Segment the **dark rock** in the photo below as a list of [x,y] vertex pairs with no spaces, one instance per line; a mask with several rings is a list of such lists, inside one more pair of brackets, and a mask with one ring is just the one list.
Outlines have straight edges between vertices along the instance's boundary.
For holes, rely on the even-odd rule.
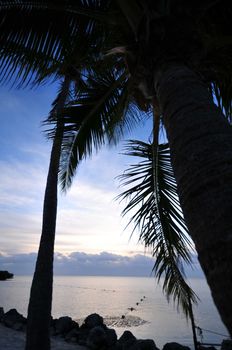
[[198,345],[198,350],[218,350],[216,348],[212,346],[206,347],[207,346]]
[[228,339],[224,339],[222,342],[221,346],[221,350],[232,350],[232,340]]
[[116,344],[117,340],[117,335],[115,330],[114,329],[106,328],[105,331],[107,339],[107,343],[108,347],[112,347]]
[[2,322],[2,319],[4,315],[4,311],[3,307],[0,307],[0,322]]
[[95,328],[93,327],[103,326],[103,319],[99,314],[95,313],[88,315],[84,321],[85,326],[90,329]]
[[72,320],[72,329],[74,329],[78,330],[79,329],[79,325],[76,321]]
[[18,313],[16,309],[10,309],[9,311],[5,313],[2,319],[3,324],[8,327],[12,328],[16,323],[21,323],[23,326],[26,322],[26,318],[22,315]]
[[174,342],[169,342],[171,343],[166,343],[163,348],[163,350],[190,350],[190,348],[186,346],[184,346],[178,343]]
[[140,350],[158,350],[158,348],[156,346],[155,342],[151,339],[141,339],[137,340],[137,342],[138,345]]
[[92,328],[89,333],[86,344],[89,348],[94,349],[99,349],[106,348],[108,344],[107,343],[107,336],[105,331],[101,326],[97,326],[93,328]]
[[90,330],[85,324],[82,324],[79,329],[78,334],[78,344],[82,345],[86,345],[86,343]]
[[57,319],[52,319],[50,325],[50,335],[52,336],[56,335],[56,331],[55,326]]
[[13,324],[12,329],[16,330],[17,331],[25,331],[26,329],[26,328],[25,324],[24,324],[20,322],[17,322]]
[[134,342],[134,343],[129,346],[127,345],[125,346],[124,344],[122,350],[140,350],[139,345],[137,341]]
[[71,342],[74,343],[78,342],[79,338],[79,332],[78,328],[74,328],[68,332],[65,337],[65,339],[67,342]]
[[0,280],[4,280],[8,279],[13,278],[14,275],[13,274],[8,272],[9,271],[0,271]]
[[136,340],[137,340],[136,338],[130,331],[126,330],[119,339],[118,342],[119,345],[122,345],[123,348],[128,348],[135,344]]
[[64,335],[71,331],[73,329],[78,329],[79,327],[78,323],[72,320],[72,318],[68,316],[63,316],[58,319],[54,320],[53,325],[54,323],[55,334],[59,334]]
[[54,319],[51,315],[50,321],[50,325],[51,327],[55,327],[55,321],[58,319]]

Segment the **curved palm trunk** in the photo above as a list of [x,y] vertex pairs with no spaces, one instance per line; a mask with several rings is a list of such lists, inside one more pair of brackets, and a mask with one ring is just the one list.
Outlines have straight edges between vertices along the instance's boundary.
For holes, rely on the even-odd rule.
[[[31,288],[27,322],[26,350],[50,350],[50,329],[51,313],[52,297],[53,275],[53,261],[55,237],[57,206],[57,193],[58,177],[61,149],[63,133],[63,124],[58,119],[51,154],[44,199],[43,216],[42,231],[37,259],[35,271]],[[54,111],[57,115],[64,106],[69,89],[70,80],[66,77],[63,83],[62,90],[58,97],[57,104]]]
[[204,83],[194,72],[184,66],[172,66],[156,74],[156,90],[159,103],[162,111],[170,145],[173,167],[178,187],[178,192],[181,204],[190,233],[195,244],[199,259],[212,293],[213,298],[223,321],[232,336],[232,208],[232,130],[223,115],[214,103]]

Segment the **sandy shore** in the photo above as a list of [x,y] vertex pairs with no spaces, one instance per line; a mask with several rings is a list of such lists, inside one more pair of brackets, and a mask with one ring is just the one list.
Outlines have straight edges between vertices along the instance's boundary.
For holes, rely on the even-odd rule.
[[[0,324],[0,349],[3,350],[24,350],[25,342],[25,333],[8,328]],[[86,350],[86,348],[77,344],[70,344],[61,339],[57,337],[51,339],[51,349],[54,350]]]

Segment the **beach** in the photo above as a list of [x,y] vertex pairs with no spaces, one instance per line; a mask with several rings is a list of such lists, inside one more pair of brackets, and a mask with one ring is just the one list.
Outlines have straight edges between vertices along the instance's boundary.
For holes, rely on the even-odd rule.
[[[25,346],[25,333],[20,331],[18,331],[8,328],[1,324],[0,325],[0,349],[9,350],[24,350]],[[75,344],[68,343],[62,339],[57,337],[51,337],[51,349],[54,350],[85,350],[86,348],[75,343]]]

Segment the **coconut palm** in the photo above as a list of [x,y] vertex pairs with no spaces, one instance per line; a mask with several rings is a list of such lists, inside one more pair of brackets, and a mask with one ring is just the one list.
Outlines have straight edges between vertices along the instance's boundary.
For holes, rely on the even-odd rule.
[[[50,330],[52,291],[54,246],[57,209],[57,186],[62,150],[62,159],[66,159],[67,150],[66,144],[77,139],[78,145],[78,156],[75,160],[79,163],[83,158],[92,153],[93,147],[98,148],[105,140],[106,131],[108,130],[108,139],[116,141],[118,132],[122,132],[124,122],[131,123],[136,121],[134,113],[132,122],[127,118],[122,118],[125,112],[129,117],[129,105],[125,110],[124,106],[127,101],[126,94],[120,91],[123,86],[125,74],[118,75],[104,70],[101,80],[102,87],[98,92],[99,101],[91,100],[91,88],[96,98],[96,90],[94,86],[94,76],[89,68],[89,60],[94,63],[94,55],[91,50],[101,44],[96,26],[91,19],[78,24],[77,33],[67,24],[64,31],[66,36],[69,29],[75,33],[70,37],[51,38],[57,28],[56,23],[49,36],[35,22],[41,23],[40,10],[35,3],[35,11],[31,10],[31,4],[25,4],[21,15],[28,14],[29,19],[25,29],[20,21],[13,30],[6,28],[9,24],[8,11],[3,12],[2,30],[3,34],[1,56],[2,60],[1,81],[6,82],[12,81],[19,86],[24,86],[30,83],[35,85],[47,82],[49,78],[62,80],[61,85],[46,124],[55,123],[55,129],[49,132],[49,136],[53,138],[53,142],[44,200],[42,231],[35,271],[32,284],[28,310],[27,327],[26,349],[50,349]],[[70,128],[72,108],[70,97],[78,101],[78,136]],[[64,130],[64,117],[68,111],[69,118],[68,125]],[[93,107],[97,111],[102,110],[97,119],[91,111]],[[50,26],[50,17],[45,15],[45,20]],[[123,113],[115,113],[120,107]],[[75,120],[75,131],[77,128],[77,120]],[[74,92],[71,97],[71,86]],[[58,48],[53,48],[54,44],[58,45]],[[86,104],[86,96],[88,96],[88,103]],[[78,43],[78,52],[75,50]],[[13,17],[17,14],[13,12]],[[116,116],[120,116],[119,121]]]
[[155,105],[159,108],[170,145],[171,158],[181,205],[191,237],[195,245],[199,260],[212,292],[213,298],[221,316],[230,333],[232,333],[232,314],[230,298],[231,282],[231,252],[232,245],[230,230],[230,193],[231,133],[230,120],[232,91],[230,74],[232,51],[230,33],[231,6],[223,6],[223,2],[208,1],[203,3],[177,1],[109,1],[108,19],[112,13],[115,22],[107,24],[112,31],[111,49],[109,49],[105,59],[110,55],[117,55],[118,59],[123,58],[128,77],[127,83],[131,97],[140,109],[146,110]]
[[[90,127],[86,121],[90,118],[91,125],[95,124],[99,127],[107,122],[109,118],[113,121],[117,120],[116,116],[124,110],[126,112],[121,121],[116,127],[120,127],[120,134],[125,129],[127,124],[131,119],[130,115],[132,112],[135,119],[135,110],[129,111],[130,103],[127,108],[128,96],[122,89],[124,81],[118,87],[118,93],[120,90],[120,97],[115,104],[115,83],[118,85],[116,78],[106,68],[100,73],[99,71],[85,83],[88,85],[88,94],[84,93],[84,95],[79,97],[77,102],[72,102],[72,106],[65,109],[64,113],[65,125],[67,124],[69,128],[64,127],[70,135],[63,144],[60,179],[64,189],[70,186],[74,174],[79,160],[82,156],[82,134]],[[179,240],[173,230],[167,232],[168,222],[166,222],[166,226],[161,230],[166,233],[165,240],[165,251],[160,252],[159,259],[160,265],[157,258],[157,277],[159,272],[165,275],[164,288],[167,292],[168,298],[172,294],[178,305],[180,304],[186,316],[190,317],[192,307],[192,303],[196,303],[196,296],[186,282],[183,274],[180,268],[180,254],[184,259],[186,263],[190,263],[191,259],[188,250],[190,246],[190,240],[184,239],[184,235],[179,228],[178,233]],[[141,233],[141,239],[145,244],[145,246],[151,246],[160,241],[160,244],[164,242],[163,235],[159,232],[153,239],[153,243],[146,238],[150,233],[156,231],[156,227],[150,223],[145,225],[145,220],[140,219],[140,226],[143,233]],[[150,212],[156,201],[157,195],[153,190],[157,185],[151,186],[151,179],[153,185],[153,175],[147,183],[148,187],[147,191],[151,191],[151,196],[154,200],[147,207],[147,216],[154,217],[155,208]],[[78,117],[81,117],[83,107],[85,112],[85,116],[83,125],[78,125],[78,130],[76,127],[76,119],[73,119],[79,109]],[[92,105],[93,95],[95,96],[95,101],[99,101],[94,104],[95,111],[94,115]],[[107,125],[108,134],[111,136],[112,125]],[[158,248],[153,250],[154,257],[160,248],[159,243]],[[149,232],[144,233],[147,229],[149,225]],[[104,99],[107,104],[101,104]],[[110,98],[108,103],[106,96]],[[149,170],[153,174],[151,166]],[[121,77],[117,78],[120,82]],[[112,141],[110,136],[109,142]],[[149,154],[148,150],[145,154]],[[124,211],[129,211],[129,208]]]
[[[57,208],[57,191],[58,177],[61,149],[63,134],[63,127],[62,122],[58,120],[56,127],[56,133],[52,147],[44,199],[42,230],[36,265],[31,288],[29,304],[28,308],[27,327],[26,349],[38,349],[42,347],[46,349],[50,347],[50,330],[51,309],[52,293],[53,271],[53,260],[56,222]],[[50,115],[59,115],[67,102],[70,86],[70,78],[66,76],[61,85],[61,88],[56,99],[53,104],[53,108]]]
[[[64,76],[60,89],[49,116],[48,120],[52,119],[56,121],[55,134],[51,155],[44,200],[42,232],[36,266],[32,284],[28,312],[26,349],[50,349],[50,329],[52,295],[53,261],[54,246],[57,206],[57,189],[61,147],[64,133],[61,113],[65,105],[69,101],[70,89],[72,81],[76,82],[75,97],[80,88],[82,78],[81,73],[83,67],[79,64],[75,49],[78,37],[78,47],[87,62],[90,42],[89,35],[93,29],[91,20],[83,23],[79,20],[78,27],[74,21],[70,27],[69,16],[65,17],[58,12],[61,21],[51,22],[49,13],[44,16],[44,10],[41,17],[41,9],[37,8],[34,12],[29,3],[24,5],[23,12],[11,7],[12,3],[8,2],[8,7],[3,4],[0,12],[2,25],[1,44],[1,82],[12,82],[21,86],[29,84],[37,85],[47,81],[51,78],[60,80]],[[27,23],[23,20],[26,12],[27,16]],[[46,26],[41,28],[41,22]]]
[[[229,73],[232,64],[231,37],[231,5],[222,1],[189,2],[168,0],[147,1],[101,0],[75,3],[71,1],[59,2],[59,7],[50,2],[30,2],[30,12],[35,3],[37,12],[46,6],[50,16],[51,23],[61,9],[70,20],[69,33],[74,19],[92,19],[99,24],[100,29],[97,33],[102,44],[94,46],[92,52],[93,74],[95,82],[100,70],[96,62],[106,65],[116,78],[121,77],[118,83],[120,93],[126,92],[128,97],[123,109],[119,108],[117,113],[122,116],[128,105],[133,102],[142,110],[147,111],[151,105],[159,108],[168,137],[173,167],[181,206],[202,267],[204,271],[214,299],[222,318],[230,333],[232,333],[232,305],[230,292],[232,282],[231,261],[230,206],[231,142],[232,132],[229,124],[231,108],[231,79]],[[78,124],[78,110],[84,111],[84,107],[76,102],[66,114],[64,119],[71,120],[71,124],[67,126],[75,146]],[[46,41],[45,49],[48,45],[51,53],[60,53],[59,26],[54,34],[45,23],[46,40],[40,35],[42,42]],[[88,109],[88,122],[98,115],[98,108],[94,107],[94,91],[90,87],[91,96],[86,96],[84,105]],[[70,151],[70,165],[65,174],[65,185],[75,171],[76,150],[66,144],[65,149]],[[27,2],[10,2],[12,6],[21,7],[27,6]],[[38,47],[33,40],[26,40],[25,45]],[[7,57],[10,53],[11,43],[3,49]],[[18,62],[25,72],[25,58]],[[213,97],[217,98],[218,106],[215,105]],[[56,15],[51,17],[53,9]],[[7,74],[11,72],[6,66]],[[13,43],[18,42],[15,36]]]

